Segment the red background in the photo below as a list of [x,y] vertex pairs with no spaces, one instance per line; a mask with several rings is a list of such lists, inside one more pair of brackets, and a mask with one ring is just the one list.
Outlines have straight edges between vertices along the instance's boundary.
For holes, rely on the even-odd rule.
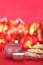
[[[43,20],[43,0],[0,0],[0,18],[5,17],[6,17],[10,19],[15,19],[19,17],[20,17],[24,20],[22,21],[25,21],[26,24],[29,24],[33,22],[41,22],[39,21]],[[25,65],[23,64],[28,65],[26,64],[33,65],[43,65],[43,61],[36,61],[38,60],[34,61],[30,61],[32,60],[21,62],[16,62],[9,60],[4,59],[0,54],[0,65],[15,65],[13,64],[17,65],[15,64],[21,65]]]
[[21,17],[27,24],[32,22],[35,21],[33,22],[38,21],[39,21],[43,19],[43,0],[0,0],[0,17],[6,17],[11,19],[15,19],[19,17]]

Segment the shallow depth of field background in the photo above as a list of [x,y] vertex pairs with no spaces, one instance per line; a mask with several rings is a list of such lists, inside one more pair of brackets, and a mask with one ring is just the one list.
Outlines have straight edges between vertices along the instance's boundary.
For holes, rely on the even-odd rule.
[[0,18],[5,17],[9,18],[10,19],[15,19],[19,17],[21,17],[23,20],[24,21],[28,24],[32,23],[33,22],[38,22],[43,19],[43,0],[0,0]]

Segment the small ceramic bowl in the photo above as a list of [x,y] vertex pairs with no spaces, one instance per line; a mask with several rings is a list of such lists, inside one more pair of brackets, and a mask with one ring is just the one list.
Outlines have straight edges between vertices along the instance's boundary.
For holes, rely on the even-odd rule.
[[18,61],[23,61],[25,57],[25,54],[23,53],[12,53],[12,56],[13,60]]

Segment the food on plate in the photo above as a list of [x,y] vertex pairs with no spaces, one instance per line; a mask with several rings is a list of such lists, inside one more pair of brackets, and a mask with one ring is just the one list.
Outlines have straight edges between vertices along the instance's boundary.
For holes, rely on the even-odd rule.
[[35,45],[31,48],[26,51],[28,52],[25,52],[26,59],[43,59],[43,49],[42,44],[37,44]]
[[29,49],[28,52],[33,53],[42,53],[43,55],[43,50],[39,49]]
[[41,53],[33,53],[29,52],[25,54],[27,60],[28,59],[43,59],[43,54]]
[[40,44],[38,41],[38,43],[32,46],[31,48],[33,48],[36,49],[34,48],[39,49],[43,49],[43,44]]

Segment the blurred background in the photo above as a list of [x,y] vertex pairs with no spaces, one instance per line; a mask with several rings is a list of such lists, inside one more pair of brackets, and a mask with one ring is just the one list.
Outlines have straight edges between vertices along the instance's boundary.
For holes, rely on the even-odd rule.
[[19,17],[21,17],[24,22],[25,20],[25,23],[29,24],[33,22],[40,22],[38,21],[43,20],[43,0],[0,0],[0,18],[5,17],[7,17],[9,19],[15,19]]

